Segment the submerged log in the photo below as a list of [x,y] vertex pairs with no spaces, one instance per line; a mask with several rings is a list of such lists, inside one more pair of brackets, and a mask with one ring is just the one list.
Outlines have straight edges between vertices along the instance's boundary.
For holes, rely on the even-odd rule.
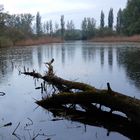
[[127,116],[129,120],[140,125],[140,100],[131,97],[114,91],[111,88],[109,83],[107,83],[107,90],[103,90],[97,89],[94,87],[85,83],[77,82],[66,80],[55,75],[53,71],[53,67],[52,64],[54,60],[49,61],[51,62],[45,63],[48,67],[48,72],[44,75],[39,74],[41,73],[31,72],[25,72],[22,74],[29,75],[35,78],[39,78],[50,84],[51,84],[57,88],[57,94],[53,94],[45,99],[40,101],[37,101],[37,103],[44,106],[44,105],[51,106],[51,105],[56,106],[61,106],[69,104],[73,104],[71,105],[77,104],[81,106],[86,111],[92,111],[95,107],[96,106],[92,103],[96,103],[104,106],[110,108],[111,112],[114,111],[118,111],[123,113]]

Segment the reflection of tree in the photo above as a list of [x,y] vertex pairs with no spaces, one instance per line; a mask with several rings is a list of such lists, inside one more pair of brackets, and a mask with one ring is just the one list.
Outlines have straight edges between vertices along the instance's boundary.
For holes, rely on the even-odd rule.
[[100,56],[101,66],[105,65],[104,64],[104,48],[101,47],[100,50]]
[[42,60],[42,49],[38,48],[37,49],[38,62],[39,68],[41,68]]
[[65,64],[65,60],[66,50],[64,45],[62,43],[61,50],[61,54],[62,60],[62,64]]
[[112,46],[108,48],[108,63],[111,68],[113,64],[113,50]]
[[[53,58],[53,45],[47,45],[49,46],[45,47],[45,51],[47,56],[45,57],[51,58],[49,59]],[[43,49],[43,48],[42,47],[42,49]]]
[[91,47],[82,47],[82,57],[83,57],[85,61],[91,61],[92,60],[93,62],[95,55],[96,51],[95,53],[96,49],[97,48]]
[[32,65],[32,48],[22,48],[18,47],[16,48],[7,48],[8,50],[7,54],[8,56],[7,60],[9,61],[13,61],[14,64],[19,65]]
[[[10,77],[12,73],[15,65],[18,66],[24,65],[29,63],[31,66],[32,58],[32,53],[31,49],[25,48],[21,48],[23,49],[18,48],[14,47],[16,48],[0,48],[0,82],[5,82],[2,80],[7,79],[8,79],[9,75]],[[2,78],[3,76],[4,78],[4,79]]]
[[72,47],[74,46],[68,46],[67,49],[68,57],[69,59],[73,59],[75,54],[75,47],[77,46]]
[[54,107],[54,108],[52,107],[42,106],[52,112],[54,117],[60,116],[59,117],[67,119],[78,122],[82,123],[86,125],[89,125],[98,127],[102,127],[106,129],[107,129],[107,135],[108,137],[110,133],[116,131],[114,132],[118,132],[126,137],[130,138],[135,140],[140,139],[140,136],[138,131],[136,130],[139,129],[140,129],[140,126],[138,126],[132,123],[126,118],[119,115],[106,112],[99,109],[94,112],[93,110],[90,112],[86,112],[74,109],[75,108],[70,108],[59,106],[58,108]]
[[121,51],[118,47],[117,52],[117,57],[119,65],[123,65],[126,70],[127,74],[127,75],[134,83],[139,89],[140,87],[140,49],[133,48],[121,49]]

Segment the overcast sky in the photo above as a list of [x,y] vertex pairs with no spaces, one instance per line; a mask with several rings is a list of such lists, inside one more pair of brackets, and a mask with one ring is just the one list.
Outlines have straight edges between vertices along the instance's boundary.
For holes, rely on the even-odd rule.
[[36,15],[37,11],[39,11],[42,17],[42,20],[48,20],[52,19],[54,23],[55,22],[59,22],[60,20],[60,16],[63,14],[65,16],[65,20],[73,20],[77,28],[78,27],[79,29],[81,21],[84,17],[94,17],[97,22],[97,27],[99,24],[100,18],[100,14],[101,10],[103,10],[105,14],[105,20],[107,25],[108,12],[110,8],[113,8],[114,10],[114,15],[116,18],[116,14],[120,7],[121,8],[123,9],[126,6],[127,0],[21,0],[23,1],[17,0],[0,0],[0,4],[3,4],[4,6],[5,11],[9,11],[10,14],[25,13],[30,13],[34,15]]

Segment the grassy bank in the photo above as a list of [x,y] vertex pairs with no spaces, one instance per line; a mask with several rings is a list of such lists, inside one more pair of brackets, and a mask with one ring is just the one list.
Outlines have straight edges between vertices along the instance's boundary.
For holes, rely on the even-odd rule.
[[38,45],[42,44],[55,43],[61,43],[62,42],[61,38],[56,38],[52,37],[54,38],[50,37],[40,37],[42,38],[38,38],[34,39],[36,38],[32,39],[28,39],[16,42],[15,45],[16,46],[25,46]]
[[134,36],[127,37],[125,36],[115,36],[101,37],[96,37],[90,40],[90,41],[95,42],[113,42],[111,43],[115,42],[113,43],[120,42],[136,42],[140,43],[140,35],[136,35]]
[[59,43],[64,42],[60,39],[62,38],[50,37],[46,37],[34,38],[26,39],[14,42],[10,39],[5,37],[0,37],[0,47],[4,47],[19,46],[25,46],[38,45],[42,44],[55,43]]

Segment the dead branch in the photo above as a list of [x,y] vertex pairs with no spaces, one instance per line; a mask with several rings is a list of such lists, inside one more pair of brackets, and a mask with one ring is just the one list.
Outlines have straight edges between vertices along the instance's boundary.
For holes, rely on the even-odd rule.
[[15,133],[18,128],[20,124],[20,121],[14,130],[12,134],[13,135],[17,135]]

